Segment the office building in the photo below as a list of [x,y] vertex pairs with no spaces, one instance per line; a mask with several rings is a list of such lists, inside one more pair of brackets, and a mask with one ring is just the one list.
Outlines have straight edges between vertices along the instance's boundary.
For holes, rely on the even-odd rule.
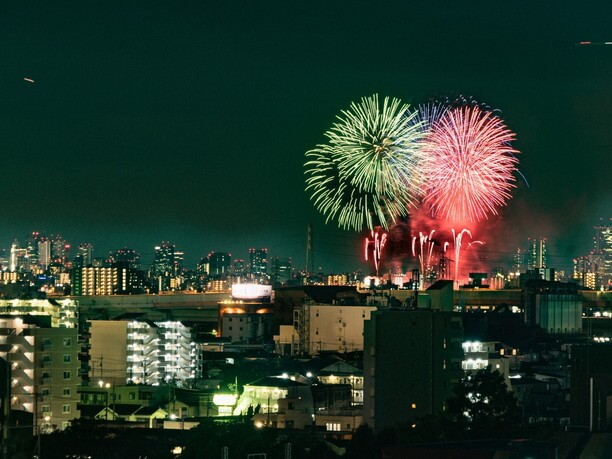
[[287,258],[273,257],[271,264],[271,278],[273,285],[278,286],[286,285],[292,278],[292,258]]
[[251,248],[249,251],[249,274],[251,281],[262,283],[266,283],[269,281],[268,268],[268,250],[265,248],[259,249]]

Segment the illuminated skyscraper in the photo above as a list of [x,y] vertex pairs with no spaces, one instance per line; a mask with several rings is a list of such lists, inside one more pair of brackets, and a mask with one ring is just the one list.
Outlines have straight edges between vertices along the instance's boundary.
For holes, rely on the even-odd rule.
[[110,263],[120,263],[124,262],[127,263],[128,267],[132,269],[140,269],[141,264],[140,261],[140,254],[134,250],[126,247],[109,253],[109,259]]
[[63,268],[67,267],[69,264],[69,255],[71,246],[67,242],[62,236],[58,234],[59,235],[51,235],[49,239],[51,243],[51,263],[58,265]]
[[167,242],[162,242],[161,245],[155,247],[154,259],[152,272],[155,277],[167,275],[172,275],[174,268],[174,258],[175,246]]
[[265,248],[259,249],[249,248],[250,263],[249,268],[250,268],[249,273],[252,280],[258,282],[266,282],[269,280],[268,271],[268,250]]
[[222,252],[211,252],[208,256],[208,276],[216,278],[222,278],[227,277],[230,273],[232,262],[232,256],[230,253]]
[[77,268],[92,266],[93,260],[93,248],[92,244],[88,243],[80,243],[77,248],[77,252],[74,257],[72,266],[76,269]]
[[547,239],[543,237],[531,239],[530,238],[529,258],[530,256],[529,265],[529,269],[535,269],[544,268],[548,267],[548,263],[547,250],[546,245]]
[[286,284],[292,277],[292,262],[291,258],[285,258],[273,257],[271,265],[271,269],[272,281],[274,285],[279,285]]
[[38,257],[39,263],[42,269],[45,270],[48,268],[51,262],[51,241],[44,237],[42,237],[37,241]]
[[93,245],[90,243],[82,243],[78,245],[77,254],[81,256],[82,260],[83,266],[91,266],[93,259]]
[[170,289],[171,279],[175,277],[175,246],[167,242],[162,242],[161,245],[155,247],[154,261],[152,266],[151,273],[157,284],[159,290],[166,290]]
[[604,288],[609,287],[612,283],[612,225],[604,225],[594,226],[595,231],[592,255],[593,263],[593,270],[597,275],[601,283]]
[[10,258],[9,267],[10,271],[17,272],[21,272],[27,269],[27,248],[21,248],[18,241],[16,239],[11,246]]

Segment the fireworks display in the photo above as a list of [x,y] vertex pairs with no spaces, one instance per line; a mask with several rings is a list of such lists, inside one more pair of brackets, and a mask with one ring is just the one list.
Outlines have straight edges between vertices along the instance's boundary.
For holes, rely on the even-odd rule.
[[[514,186],[518,151],[510,146],[515,136],[489,107],[462,96],[421,105],[416,113],[409,111],[409,106],[396,99],[385,98],[382,104],[375,95],[352,104],[337,117],[337,121],[325,135],[329,141],[306,153],[306,187],[316,208],[330,221],[336,221],[339,227],[359,231],[369,229],[364,246],[366,260],[372,260],[378,276],[387,237],[386,230],[400,218],[410,215],[410,221],[423,227],[404,244],[412,247],[412,256],[416,259],[420,273],[420,288],[424,288],[424,283],[451,275],[446,263],[453,262],[453,279],[459,285],[461,252],[471,246],[484,245],[482,241],[472,240],[472,235],[479,222],[495,214],[511,198],[510,192]],[[469,236],[470,242],[463,244],[463,236]]]
[[385,98],[380,104],[377,94],[350,105],[349,109],[343,111],[330,130],[325,133],[328,142],[306,153],[306,190],[310,192],[315,206],[328,220],[335,220],[341,228],[359,231],[365,228],[371,230],[378,226],[388,229],[399,217],[408,215],[408,207],[416,204],[422,185],[421,164],[422,160],[420,143],[425,135],[421,123],[413,121],[417,114],[409,111],[409,106],[398,99]]
[[510,142],[514,139],[514,135],[497,116],[473,106],[456,108],[447,110],[432,123],[424,150],[427,159],[424,163],[424,173],[427,178],[425,187],[424,202],[430,209],[433,216],[457,223],[476,222],[485,218],[490,214],[497,214],[497,208],[505,204],[510,197],[509,191],[513,186],[517,160],[515,155],[517,151],[510,146]]

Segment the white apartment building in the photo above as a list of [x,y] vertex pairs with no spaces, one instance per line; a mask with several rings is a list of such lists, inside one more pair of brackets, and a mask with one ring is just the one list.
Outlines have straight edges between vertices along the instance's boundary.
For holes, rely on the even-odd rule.
[[89,320],[91,367],[91,380],[118,385],[127,383],[146,384],[157,384],[169,381],[184,381],[196,377],[196,346],[191,337],[191,331],[180,322],[174,321],[155,322],[133,321]]

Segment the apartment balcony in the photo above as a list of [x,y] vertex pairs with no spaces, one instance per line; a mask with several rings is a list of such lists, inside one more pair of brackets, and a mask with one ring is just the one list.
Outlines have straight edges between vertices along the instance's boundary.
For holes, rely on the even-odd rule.
[[33,381],[32,374],[33,370],[29,370],[31,374],[29,374],[22,368],[16,368],[11,370],[11,377],[17,379],[24,382],[22,383],[25,384],[31,384]]
[[10,354],[10,362],[20,364],[18,365],[22,367],[33,367],[34,355],[32,352],[25,354],[19,351]]
[[[31,382],[30,381],[30,385],[25,386],[24,387],[23,382],[20,381],[15,384],[11,384],[11,395],[19,397],[24,396],[28,396],[33,395],[32,390],[33,392],[33,386]],[[30,387],[27,390],[26,387]]]
[[34,344],[32,344],[26,339],[22,337],[18,342],[14,343],[14,345],[17,349],[18,352],[26,353],[30,353],[34,352],[36,348]]

